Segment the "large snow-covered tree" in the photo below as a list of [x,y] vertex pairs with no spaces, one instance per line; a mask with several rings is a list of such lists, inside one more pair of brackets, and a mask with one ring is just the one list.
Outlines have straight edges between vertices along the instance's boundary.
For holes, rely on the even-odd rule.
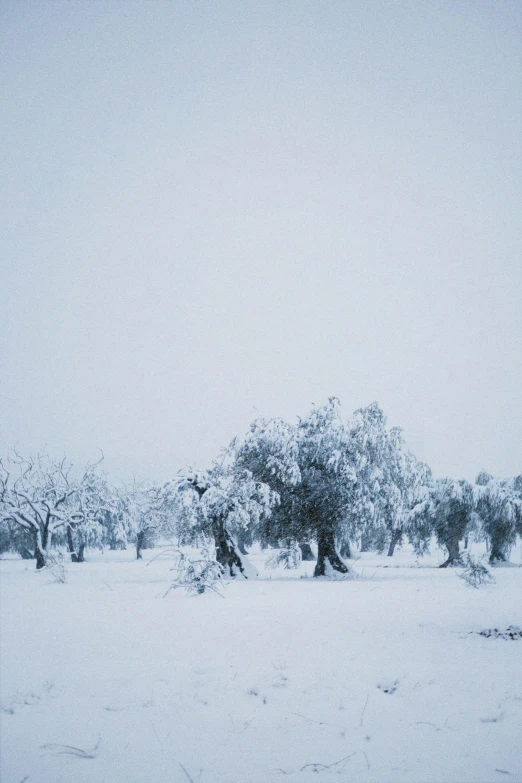
[[331,398],[326,405],[314,407],[306,417],[299,420],[297,427],[298,451],[298,462],[301,478],[293,491],[294,501],[292,510],[294,521],[301,529],[301,538],[313,537],[317,540],[318,554],[314,577],[351,574],[351,569],[341,558],[337,550],[337,541],[354,501],[354,492],[357,482],[357,476],[351,432],[342,418],[338,398]]
[[261,531],[264,542],[274,545],[294,541],[303,544],[313,538],[317,543],[318,553],[315,576],[349,572],[349,567],[338,554],[337,546],[347,553],[350,539],[366,533],[386,535],[406,505],[413,502],[403,486],[407,481],[391,463],[400,446],[399,430],[388,432],[384,415],[378,405],[374,403],[357,411],[348,423],[342,418],[339,401],[332,397],[325,406],[312,408],[311,412],[294,426],[277,419],[255,421],[246,436],[238,441],[238,460],[258,478],[268,483],[279,495],[281,502]]
[[308,416],[298,420],[297,425],[291,425],[279,419],[255,421],[246,436],[238,441],[238,462],[251,470],[256,478],[265,482],[279,495],[280,503],[261,531],[262,541],[272,545],[298,543],[303,545],[313,538],[318,544],[318,556],[314,576],[347,574],[351,571],[338,554],[337,541],[353,497],[353,489],[356,479],[349,439],[349,432],[341,416],[339,401],[332,397],[325,406],[312,408]]

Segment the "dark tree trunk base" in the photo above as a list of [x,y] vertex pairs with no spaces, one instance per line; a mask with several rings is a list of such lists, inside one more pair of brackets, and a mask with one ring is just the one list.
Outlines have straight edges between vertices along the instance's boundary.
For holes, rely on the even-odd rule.
[[491,565],[495,565],[509,562],[507,553],[506,548],[501,545],[497,544],[496,542],[492,542],[490,555],[489,558],[489,562]]
[[307,542],[299,542],[299,547],[301,551],[301,557],[302,561],[306,561],[307,562],[311,561],[315,561],[315,557],[311,548],[310,544]]
[[439,568],[455,567],[462,566],[463,564],[461,556],[459,555],[458,557],[454,558],[450,558],[448,557],[446,561],[439,566]]
[[36,559],[36,569],[39,570],[46,566],[46,559],[45,544],[47,540],[47,535],[45,535],[45,543],[42,539],[42,546],[39,545],[38,535],[35,531],[33,534],[34,548],[34,559]]
[[36,569],[39,570],[45,567],[46,563],[46,561],[44,553],[37,547],[35,549],[35,553],[34,557],[36,558]]
[[335,540],[333,532],[327,531],[318,532],[318,556],[316,566],[314,572],[314,577],[331,576],[333,571],[339,574],[349,574],[349,568],[341,559],[337,553],[335,546]]
[[79,555],[76,551],[74,544],[72,535],[72,531],[70,527],[67,527],[66,535],[68,548],[69,553],[71,558],[71,562],[76,563],[80,562]]
[[142,551],[145,539],[145,532],[141,531],[137,533],[136,546],[136,559],[142,559]]
[[246,578],[251,578],[256,575],[253,567],[249,564],[247,560],[243,560],[236,549],[236,544],[222,523],[214,531],[214,535],[216,551],[216,559],[222,569],[224,576],[232,578],[239,576]]
[[402,531],[393,531],[388,551],[386,556],[392,557],[394,553],[395,548],[401,539],[402,535]]
[[459,548],[459,539],[451,539],[444,544],[448,550],[448,559],[438,567],[444,568],[462,565],[462,557]]

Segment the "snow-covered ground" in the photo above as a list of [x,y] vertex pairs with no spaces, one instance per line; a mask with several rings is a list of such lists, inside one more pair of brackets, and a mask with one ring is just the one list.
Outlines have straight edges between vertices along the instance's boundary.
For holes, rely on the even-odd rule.
[[[466,586],[453,570],[436,569],[444,554],[435,548],[431,556],[419,560],[407,549],[398,551],[393,559],[365,553],[355,564],[359,579],[331,583],[297,576],[312,575],[313,564],[304,564],[299,573],[263,570],[264,553],[253,555],[261,579],[228,584],[222,597],[213,593],[189,597],[179,589],[162,598],[171,578],[169,559],[134,561],[131,549],[125,552],[90,553],[88,564],[67,566],[67,583],[57,583],[48,572],[35,573],[34,564],[12,559],[1,561],[1,780],[6,783],[260,783],[288,780],[300,783],[333,779],[352,781],[522,781],[522,642],[479,636],[480,629],[522,625],[522,568],[495,569],[495,585],[477,589]],[[520,546],[511,559],[520,564]]]

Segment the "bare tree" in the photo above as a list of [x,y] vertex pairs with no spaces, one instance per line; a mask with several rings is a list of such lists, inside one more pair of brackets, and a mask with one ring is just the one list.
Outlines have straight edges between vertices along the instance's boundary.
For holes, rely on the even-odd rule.
[[47,455],[41,454],[36,457],[24,458],[16,452],[6,460],[0,460],[0,520],[15,523],[31,533],[33,541],[37,569],[43,568],[46,564],[47,554],[50,547],[53,535],[57,529],[76,522],[79,518],[79,513],[69,502],[78,490],[77,486],[71,479],[71,465],[64,460],[54,463]]

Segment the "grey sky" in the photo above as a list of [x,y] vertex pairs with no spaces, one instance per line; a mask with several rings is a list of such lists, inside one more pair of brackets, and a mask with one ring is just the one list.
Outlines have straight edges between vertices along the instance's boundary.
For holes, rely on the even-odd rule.
[[27,452],[44,447],[83,462],[103,447],[112,476],[144,475],[165,479],[185,463],[204,465],[257,415],[295,416],[336,394],[348,412],[376,400],[436,473],[474,476],[481,467],[503,476],[522,470],[522,197],[522,4],[518,2],[273,1],[197,2],[116,1],[3,2],[0,11],[4,156],[2,166],[0,451],[16,443]]

